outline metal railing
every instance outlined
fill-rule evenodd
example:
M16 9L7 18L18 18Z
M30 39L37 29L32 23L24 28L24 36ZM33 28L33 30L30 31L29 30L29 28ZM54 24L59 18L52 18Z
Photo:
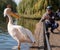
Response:
M44 21L43 23L43 28L44 40L44 50L52 50L50 44L48 36L46 32L45 23Z

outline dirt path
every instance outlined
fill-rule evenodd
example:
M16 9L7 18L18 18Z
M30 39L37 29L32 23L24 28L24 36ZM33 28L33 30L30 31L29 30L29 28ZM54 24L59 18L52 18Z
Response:
M53 31L56 33L51 33L50 31L50 43L52 50L60 50L60 21L57 21L59 24L58 30L59 29L58 31L57 29ZM44 50L44 46L43 37L43 32L39 33L41 34L35 34L37 44L36 42L35 46L39 46L41 48L32 48L29 50ZM42 30L41 29L41 31L42 31Z
M50 35L50 42L52 50L60 50L60 31L57 30L54 30L54 32L57 32L53 34L52 32ZM60 21L58 21L59 25L59 28L58 29L60 30Z

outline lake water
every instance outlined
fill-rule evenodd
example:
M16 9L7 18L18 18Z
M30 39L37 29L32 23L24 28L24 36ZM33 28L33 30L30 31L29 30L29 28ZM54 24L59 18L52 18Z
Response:
M2 32L0 29L0 50L18 50L17 47L17 42L7 33L9 32ZM31 45L32 44L26 43L22 43L21 45L21 49L19 50L29 50L29 49Z

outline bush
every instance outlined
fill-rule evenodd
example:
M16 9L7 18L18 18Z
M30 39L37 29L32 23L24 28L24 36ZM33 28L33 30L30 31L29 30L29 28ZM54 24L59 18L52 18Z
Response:
M41 18L43 14L44 12L45 14L46 8L48 5L55 6L53 8L55 12L59 6L59 2L60 2L59 0L22 0L18 6L17 8L18 12L20 15L20 16L29 17L33 18L31 17L36 18L34 17L39 18Z

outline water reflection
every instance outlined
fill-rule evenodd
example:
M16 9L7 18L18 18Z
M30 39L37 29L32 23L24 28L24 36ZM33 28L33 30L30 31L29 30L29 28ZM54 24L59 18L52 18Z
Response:
M27 43L23 43L21 44L21 48L19 49L17 47L17 42L13 39L12 38L7 32L2 32L4 33L0 32L0 50L27 50L31 49L29 48L31 45Z

